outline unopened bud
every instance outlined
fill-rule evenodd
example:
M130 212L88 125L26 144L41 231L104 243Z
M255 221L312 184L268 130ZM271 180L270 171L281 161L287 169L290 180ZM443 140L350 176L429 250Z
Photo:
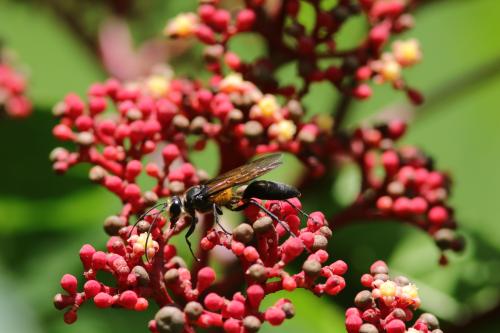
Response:
M136 266L132 269L132 273L136 276L140 286L146 286L149 284L150 280L148 272L146 271L144 267L140 266Z
M254 235L254 231L252 227L249 225L245 223L238 225L233 231L233 238L238 241L243 243L247 243L251 241L252 240Z
M207 120L203 117L201 116L197 116L191 121L190 128L190 132L194 134L202 134L204 126L207 124Z
M255 221L252 226L256 233L264 233L268 231L273 228L273 223L272 218L268 216L264 216Z
M355 298L354 302L356 306L357 307L361 309L366 309L371 307L374 301L372 297L372 296L371 292L367 290L363 290L356 295Z
M173 194L180 194L184 192L185 190L185 185L183 182L177 181L173 181L169 183L168 187Z
M185 306L184 311L190 320L193 321L197 320L203 312L203 308L201 304L197 302L193 301L191 301Z
M228 115L228 118L231 123L238 123L242 121L244 117L243 113L241 110L237 109L234 109L230 111Z
M171 284L177 282L179 278L179 273L177 269L169 269L164 275L164 280L166 284Z
M418 318L422 321L427 325L429 330L439 329L439 322L437 318L433 314L429 313L424 313Z
M359 333L377 333L379 332L377 328L374 325L366 323L366 324L361 325L360 330L359 328Z
M185 131L189 128L190 124L189 120L187 117L178 114L174 117L172 122L175 128L180 131Z
M254 264L247 270L247 274L253 279L258 282L265 282L267 279L267 275L265 267L259 264Z
M156 203L159 199L158 195L154 192L152 191L146 191L143 195L145 205L150 206Z
M155 316L156 326L159 333L181 333L184 329L185 322L184 313L180 310L174 307L170 306L165 306L158 311Z
M302 267L307 276L312 277L317 276L320 272L322 267L319 261L313 259L309 259L305 261Z
M185 268L187 267L186 263L182 257L178 256L174 256L169 262L169 264L174 265L179 268Z
M407 277L403 276L398 276L393 279L395 283L399 286L405 286L409 284L410 282L410 281Z
M263 131L264 131L263 127L259 122L255 121L248 121L244 126L244 133L246 137L251 138L257 138L262 135Z
M332 231L328 226L324 226L320 228L319 231L321 234L322 235L328 239L332 237Z
M302 117L304 113L302 106L299 101L295 100L290 100L287 104L286 106L289 112L292 119L295 120L300 120Z
M94 136L92 133L88 132L80 132L82 133L78 133L76 139L76 143L77 143L84 146L88 146L94 143Z
M107 234L111 236L115 236L118 235L120 229L126 226L126 221L124 218L114 215L107 217L104 222L104 229Z
M321 235L315 235L314 238L314 242L312 248L313 251L316 251L321 249L324 250L327 248L328 242L327 238L325 236Z
M248 316L243 319L243 325L246 331L250 332L248 333L253 333L258 331L260 328L262 324L260 320L256 317L254 316Z
M285 313L287 319L293 318L295 315L295 309L293 304L289 302L287 302L282 305L282 309Z
M103 180L107 174L106 170L100 166L95 166L91 168L89 172L89 179L94 182L99 182Z

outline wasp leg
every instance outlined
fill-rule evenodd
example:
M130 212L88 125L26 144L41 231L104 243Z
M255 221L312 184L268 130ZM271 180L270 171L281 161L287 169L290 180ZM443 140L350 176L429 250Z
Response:
M214 203L213 206L214 221L216 225L218 225L226 235L231 235L231 233L226 230L222 225L219 220L219 216L221 212L219 207Z
M248 202L248 204L250 204L254 205L258 207L274 220L282 226L291 236L296 237L296 235L292 232L287 224L282 221L274 214L258 202L252 199L251 198Z
M137 221L134 224L129 232L128 238L130 238L131 235L134 229L140 221L144 219L147 216L149 216L149 213L155 209L159 207L163 206L158 213L154 214L157 215L161 214L166 208L167 204L167 202L164 202L155 205L148 209L148 210L138 217ZM155 220L157 217L156 215Z
M189 238L193 233L195 229L197 223L197 219L194 215L190 217L192 218L192 220L189 228L185 235L185 239L191 253L194 259L199 262L200 260L200 259L196 257L192 248L192 244Z

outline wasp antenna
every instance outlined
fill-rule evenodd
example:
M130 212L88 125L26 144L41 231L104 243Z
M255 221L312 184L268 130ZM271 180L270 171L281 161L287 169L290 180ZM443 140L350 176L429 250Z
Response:
M250 202L249 203L254 205L258 207L274 220L282 226L292 237L296 237L296 235L292 232L287 224L282 221L274 214L262 205L256 201L252 199L248 201Z
M160 214L161 213L157 214L156 215L149 227L148 230L145 243L145 253L147 262L149 263L149 256L147 251L148 249L148 242L154 226Z
M151 207L145 212L137 218L136 222L135 222L130 230L127 238L131 238L130 237L134 229L140 221L144 219L147 216L149 216L149 213L155 209L159 207L163 206L157 214L161 214L165 209L167 205L167 202L162 202L164 203L159 203Z

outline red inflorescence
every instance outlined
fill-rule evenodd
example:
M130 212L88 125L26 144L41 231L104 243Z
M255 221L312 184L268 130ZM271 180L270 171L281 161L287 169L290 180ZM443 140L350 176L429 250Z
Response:
M169 21L163 33L172 38L185 38L194 36L205 45L205 58L207 69L219 76L227 68L242 74L244 78L258 85L264 92L287 96L302 96L307 93L311 84L323 81L329 82L343 94L359 99L367 99L371 94L371 89L367 82L383 83L388 81L395 89L404 90L413 103L420 104L422 99L418 91L408 86L402 76L402 69L419 62L422 57L418 42L414 39L393 42L390 51L384 51L384 47L390 42L390 38L413 27L413 19L409 12L417 2L413 0L400 0L340 1L335 4L323 4L319 1L306 1L292 0L280 3L281 8L274 12L265 7L265 1L246 1L246 7L234 11L218 7L218 1L203 1L196 13L183 13ZM268 54L251 62L246 62L231 50L231 42L236 36L252 33L263 38L268 48ZM358 46L348 49L338 49L335 40L336 35L349 19L362 14L369 25L368 33ZM283 65L297 60L298 75L302 78L302 85L280 85L275 72ZM314 12L315 20L310 28L301 18L300 13L311 8ZM336 59L335 66L326 60Z
M407 221L425 230L432 236L439 247L443 250L451 249L455 251L461 251L464 245L462 237L456 234L455 230L457 226L453 213L453 209L446 204L450 191L451 180L447 174L434 169L433 160L415 147L407 146L399 148L394 146L393 142L405 133L405 124L399 121L392 121L386 125L378 127L367 127L356 130L350 141L350 154L359 165L362 173L362 188L359 197L351 207L336 219L340 219L353 216L372 218L394 218Z
M25 96L26 90L26 80L23 74L19 72L5 59L3 59L0 53L0 111L4 111L9 117L16 118L24 118L30 115L32 110L32 106L30 100Z
M329 254L325 251L331 232L323 215L319 213L311 214L310 221L301 229L298 211L287 203L276 201L266 201L265 206L283 222L287 223L293 235L288 234L283 227L263 212L250 209L246 211L247 220L232 231L232 236L212 228L201 241L205 250L217 247L223 247L232 252L242 266L241 279L247 284L243 292L237 292L228 298L217 292L216 274L210 266L204 266L195 273L187 269L183 259L176 255L176 249L168 240L179 231L171 228L162 233L164 219L151 230L151 238L147 240L146 232L138 234L126 225L118 231L119 236L109 238L107 252L97 251L88 244L81 247L80 256L84 269L85 282L82 291L77 291L77 278L67 273L61 280L61 286L67 293L56 295L54 302L57 309L67 309L64 320L69 323L75 322L77 309L86 301L92 300L98 308L117 307L139 311L147 309L149 300L153 300L161 307L150 326L151 332L181 332L191 327L223 327L226 332L241 332L242 328L249 332L254 332L266 321L273 325L278 325L295 314L291 301L283 298L267 309L261 309L261 303L267 295L282 290L292 291L297 288L308 289L316 295L336 295L346 286L342 276L347 270L347 265L341 260L328 263ZM116 282L111 286L97 280L98 271L111 272ZM294 265L302 268L293 274L287 268ZM295 198L292 205L300 208L300 202ZM150 223L153 216L147 216L144 223ZM220 280L219 285L224 286L226 282Z
M145 311L151 302L160 308L147 327L153 332L194 332L196 328L218 327L229 333L255 333L265 321L276 326L294 315L293 305L284 297L265 310L261 303L271 293L304 288L318 295L335 295L344 289L347 264L341 260L330 262L327 246L333 228L360 218L390 218L408 222L428 232L442 249L461 250L463 241L455 234L456 225L452 208L446 203L451 183L447 174L435 170L431 160L414 147L396 147L395 142L405 133L405 124L396 120L377 127L362 127L351 132L339 129L343 109L334 116L320 114L306 118L302 100L313 82L330 81L346 98L368 99L372 93L370 82L388 82L398 89L404 90L415 104L422 101L420 94L404 82L401 69L419 62L421 56L417 40L394 41L391 51L384 51L390 37L411 27L413 22L408 12L414 1L387 0L339 1L331 8L319 5L320 1L287 1L285 6L273 9L261 0L248 0L240 10L226 10L215 0L203 0L197 12L180 14L167 25L164 33L175 38L195 37L205 44L204 58L212 77L206 82L175 77L169 68L161 68L149 76L133 82L122 82L112 79L91 86L85 100L71 93L53 109L60 122L52 130L58 140L75 145L76 149L58 147L50 154L54 170L61 174L79 163L91 163L89 178L117 196L122 202L121 212L105 219L104 228L110 237L103 252L86 243L79 251L86 281L80 289L74 275L65 274L60 283L66 293L56 295L54 302L57 309L66 309L65 321L72 324L77 318L77 309L89 299L99 308L115 307L139 311ZM215 143L220 151L220 172L228 171L263 153L284 152L296 156L306 168L305 182L330 174L340 164L349 159L359 166L362 176L361 192L352 205L328 219L320 212L312 212L303 224L300 200L259 202L279 220L252 205L244 211L245 219L230 233L214 229L213 215L199 215L200 240L194 246L198 260L189 269L171 241L195 221L185 215L173 225L160 208L163 201L207 180L207 173L191 162L191 153L205 149L209 142ZM392 286L403 294L389 298L393 303L374 295L370 308L348 310L346 324L350 332L402 332L418 299L404 296L412 292L411 285L396 286L388 283L387 271L362 277L363 285L374 288L379 296ZM366 15L370 28L365 40L353 50L337 50L334 36L348 18L359 14ZM235 35L250 32L260 34L268 43L268 56L247 63L228 46ZM294 60L304 84L283 86L278 83L275 73L280 66ZM238 263L236 272L217 277L210 259L222 252ZM313 4L316 19L311 30L306 28L298 15L307 2ZM116 279L112 285L102 282L98 273L105 271ZM336 58L335 65L322 66L324 58ZM159 209L144 214L148 208L160 203ZM412 329L423 331L421 319Z
M415 321L413 325L409 324L412 320L414 316L414 311L420 307L420 300L418 294L418 288L405 277L401 275L390 279L388 266L382 261L376 261L370 268L370 274L364 274L361 280L363 286L372 290L363 290L357 294L354 301L355 307L347 309L345 322L348 333L376 333L380 332L395 333L442 333L440 328L438 319L433 315L429 313L424 313Z

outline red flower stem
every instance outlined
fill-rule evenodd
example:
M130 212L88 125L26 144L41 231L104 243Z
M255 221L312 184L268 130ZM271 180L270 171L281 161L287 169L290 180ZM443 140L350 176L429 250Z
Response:
M153 266L153 270L151 274L151 285L154 292L154 298L157 303L160 307L170 304L174 303L167 290L163 280L163 273L164 275L163 266L164 259L163 253L163 249L166 243L163 239L163 237L159 237L158 240L160 250L154 259Z
M210 252L204 250L199 246L196 252L196 258L199 260L194 260L191 270L191 276L196 277L200 269L208 265L209 257ZM201 226L200 234L202 238L210 230L214 227L214 217L212 213L207 213L202 216L201 221L198 222Z

